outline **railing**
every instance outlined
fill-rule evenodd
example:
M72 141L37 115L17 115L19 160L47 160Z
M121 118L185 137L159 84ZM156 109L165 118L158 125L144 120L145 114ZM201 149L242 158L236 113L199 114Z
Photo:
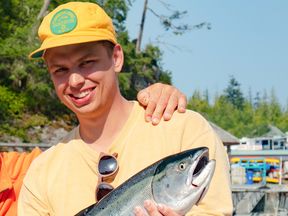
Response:
M261 216L288 216L288 189L286 185L268 184L264 186L258 183L258 186L254 185L240 185L236 186L236 185L232 186L232 194L234 210L234 216L250 216L254 215Z
M6 143L0 142L0 151L15 151L22 152L29 151L36 147L38 147L43 150L45 150L49 148L55 144L35 143Z

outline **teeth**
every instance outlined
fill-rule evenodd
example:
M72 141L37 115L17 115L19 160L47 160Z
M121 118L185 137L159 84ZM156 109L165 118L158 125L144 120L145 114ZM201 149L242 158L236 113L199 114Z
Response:
M88 95L91 91L89 88L88 90L86 90L76 94L73 94L74 97L78 98L82 98Z

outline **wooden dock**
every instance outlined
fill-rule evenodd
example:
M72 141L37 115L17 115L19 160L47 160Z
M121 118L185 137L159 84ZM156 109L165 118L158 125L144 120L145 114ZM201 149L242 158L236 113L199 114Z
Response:
M241 216L250 216L254 215L271 216L284 216L288 216L288 185L281 185L269 184L265 185L261 184L254 184L250 185L232 185L232 192L234 211L234 215Z

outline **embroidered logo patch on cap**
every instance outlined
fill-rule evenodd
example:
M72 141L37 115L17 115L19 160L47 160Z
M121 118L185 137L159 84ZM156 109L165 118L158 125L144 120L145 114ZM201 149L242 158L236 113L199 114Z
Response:
M53 17L50 24L50 28L52 32L53 33L57 35L63 34L69 32L71 32L77 25L77 17L73 11L68 9L63 9L59 11L53 16Z

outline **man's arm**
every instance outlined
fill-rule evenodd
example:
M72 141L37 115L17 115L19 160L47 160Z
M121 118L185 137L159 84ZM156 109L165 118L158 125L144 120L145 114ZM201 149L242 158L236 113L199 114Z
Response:
M223 216L231 216L233 211L232 194L230 183L229 166L228 156L226 151L222 142L211 126L209 124L202 116L202 120L198 121L197 126L193 126L193 122L191 121L187 122L187 133L185 134L185 138L182 144L182 151L187 149L200 147L205 146L209 148L209 159L213 159L216 161L216 165L213 177L211 181L207 192L203 199L199 203L193 207L191 212L187 213L187 216L200 216L204 215ZM197 139L193 140L189 140L189 132L195 131L199 130ZM188 129L191 128L191 131Z
M203 199L188 212L185 216L203 216L207 215L220 216L231 216L233 211L232 194L230 186L229 167L228 159L226 151L221 141L209 124L205 119L198 114L184 116L186 120L182 136L181 151L184 151L188 149L196 148L205 146L209 148L209 159L213 159L216 160L216 165L214 174L207 192ZM157 206L152 202L146 202L144 204L145 209L149 214L149 216L178 216L174 211L166 206ZM147 214L140 207L136 207L134 212L136 216L143 216ZM190 135L194 134L194 136Z
M186 111L187 100L186 96L176 88L170 85L160 83L156 83L138 92L137 98L140 103L146 108L145 115L145 120L148 122L152 122L153 125L157 125L162 117L163 115L163 119L167 121L170 120L174 112L177 110L182 113Z

